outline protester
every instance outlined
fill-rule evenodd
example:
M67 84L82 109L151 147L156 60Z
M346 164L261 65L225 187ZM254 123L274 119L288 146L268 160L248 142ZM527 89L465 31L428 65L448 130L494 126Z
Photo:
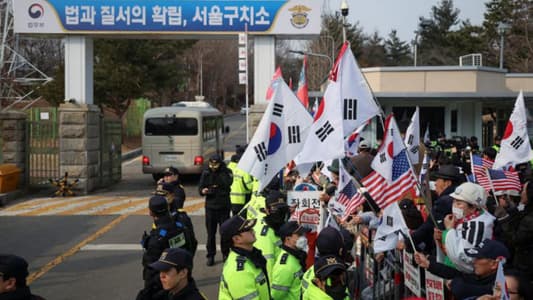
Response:
M473 259L474 270L474 274L467 274L437 262L434 256L427 257L423 254L419 253L415 253L415 260L418 265L436 275L448 279L452 279L450 285L451 291L455 299L465 299L471 297L477 297L492 293L492 289L494 285L499 262L503 261L509 257L509 253L505 245L498 241L488 239L481 242L476 248L465 249L465 254Z
M450 195L453 199L452 214L447 215L444 220L446 230L442 234L442 242L447 256L456 268L462 272L471 273L473 272L472 258L465 254L465 249L475 247L484 240L492 238L495 218L482 208L484 190L478 185L470 182L466 182L457 187L454 192Z
M272 299L277 300L292 299L297 300L301 299L301 280L306 267L307 247L308 247L305 235L310 229L303 227L296 222L292 221L282 225L279 231L282 240L281 251L278 256L272 270L271 281L271 287Z
M208 299L200 293L192 276L193 262L193 257L188 251L178 248L169 248L164 250L159 259L159 260L151 264L150 267L155 270L159 271L159 276L163 289L168 292L168 300L203 300Z
M230 194L231 186L233 181L231 172L219 156L215 154L209 159L208 168L202 172L198 188L200 196L205 196L205 221L207 233L207 240L206 249L207 247L206 262L207 266L213 266L216 252L216 235L217 229L223 222L229 218L231 209ZM223 261L228 256L229 246L221 242L220 246L223 257Z
M505 282L507 294L509 295L509 300L522 300L533 299L533 288L525 278L521 276L519 272L515 270L511 269L504 271L505 275ZM475 300L498 300L502 299L502 287L497 283L496 283L493 290L493 293L489 295L489 294L479 297Z
M253 246L256 240L253 228L256 222L256 219L247 220L238 215L236 215L225 221L221 227L221 232L222 238L230 243L231 249L223 267L219 289L218 300L234 299L267 300L271 300L270 291L269 280L266 268L266 260L258 249Z
M325 175L321 172L323 167L324 167L324 163L322 162L315 162L311 168L309 175L306 177L304 181L311 184L316 185L318 190L322 190L328 185L329 181L329 180L326 175Z
M26 260L20 256L5 254L0 254L0 299L5 300L44 300L44 298L32 294L27 284L26 279L29 273L28 270L28 264Z
M355 156L351 158L350 157L351 165L355 168L349 171L355 178L360 179L364 178L372 172L371 164L374 157L371 153L371 148L369 140L364 140L359 143L358 149L358 155Z

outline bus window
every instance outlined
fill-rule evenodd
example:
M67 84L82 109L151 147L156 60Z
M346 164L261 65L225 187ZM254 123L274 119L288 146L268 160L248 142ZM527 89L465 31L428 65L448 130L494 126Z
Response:
M194 136L198 134L198 121L194 118L170 118L154 118L146 119L145 128L145 135L148 136Z

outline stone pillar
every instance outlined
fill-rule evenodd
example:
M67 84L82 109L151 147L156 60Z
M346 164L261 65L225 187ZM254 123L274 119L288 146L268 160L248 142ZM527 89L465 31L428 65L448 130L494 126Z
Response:
M70 181L79 178L80 181L75 188L76 194L86 194L98 187L99 182L100 156L100 109L96 105L66 103L61 105L59 109L60 167L60 175L63 176L67 171Z
M21 169L21 173L19 181L19 187L26 185L26 160L27 156L26 149L26 128L27 116L25 113L17 111L9 111L5 112L0 112L0 135L2 151L0 163L13 164L17 165L17 167Z
M274 36L254 36L254 105L267 103L265 98L267 89L272 79L272 77L275 71L275 44L276 40Z
M77 36L67 36L64 38L65 48L65 100L71 100L77 103L89 104L93 104L93 62L94 58L93 51L93 41L91 37L81 36Z

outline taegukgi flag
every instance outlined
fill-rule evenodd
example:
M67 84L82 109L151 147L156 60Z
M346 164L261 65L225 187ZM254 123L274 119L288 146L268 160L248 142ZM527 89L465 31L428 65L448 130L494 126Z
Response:
M498 169L511 166L529 161L533 159L527 128L527 114L522 91L521 90L516 100L514 108L506 127L504 134L501 141L500 151L497 155L492 169Z
M296 162L311 162L338 158L344 156L344 137L350 134L357 128L375 115L379 114L380 110L373 98L370 90L362 74L350 49L350 45L346 42L342 48L330 76L330 81L319 107L314 116L314 121L304 147Z
M410 123L405 133L404 142L407 148L407 151L411 164L415 164L419 163L420 134L419 113L419 107L417 106Z
M237 167L259 179L260 183L259 191L261 191L279 171L299 153L308 134L312 123L312 118L284 81L280 78L278 82L274 85L274 93L272 99L269 103L256 131L240 161Z

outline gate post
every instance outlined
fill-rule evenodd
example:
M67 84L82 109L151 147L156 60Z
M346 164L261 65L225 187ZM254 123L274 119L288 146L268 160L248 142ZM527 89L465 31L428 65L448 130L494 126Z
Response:
M8 111L4 112L0 112L0 137L3 141L1 150L2 151L0 163L6 163L15 164L21 171L19 186L24 186L27 184L26 153L26 126L27 116L25 113L17 111Z
M87 104L78 104L67 103L60 105L59 110L60 168L60 175L64 176L65 172L68 172L69 180L80 179L79 183L74 187L78 194L86 194L98 187L99 181L99 160L101 148L99 135L100 129L100 110L98 106Z

